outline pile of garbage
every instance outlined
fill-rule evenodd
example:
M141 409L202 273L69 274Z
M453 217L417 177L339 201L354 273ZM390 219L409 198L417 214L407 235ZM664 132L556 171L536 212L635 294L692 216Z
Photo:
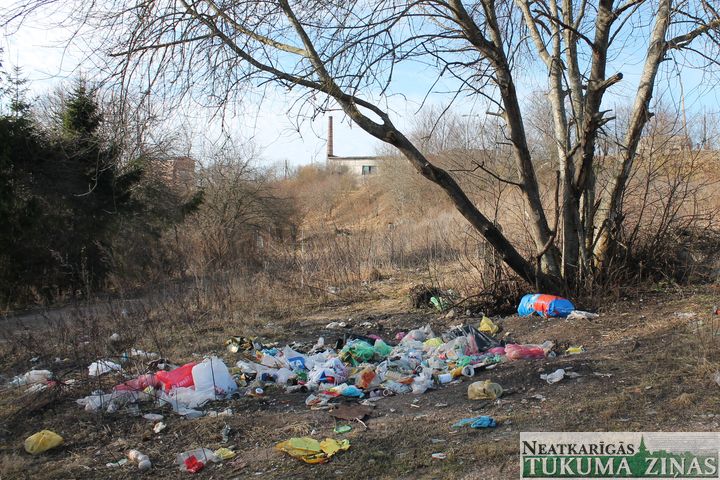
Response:
M179 366L172 366L155 354L133 349L119 364L102 358L88 367L89 376L98 376L113 372L123 372L122 362L130 357L154 360L149 364L150 372L115 386L111 392L97 391L76 401L87 411L105 411L109 413L133 407L139 416L138 402L151 401L161 407L169 404L176 413L187 418L195 418L208 414L223 415L227 412L205 412L200 408L210 401L242 396L264 396L267 387L283 389L287 393L301 392L307 395L305 404L313 409L328 408L333 398L344 397L377 399L397 394L420 394L463 377L474 377L478 371L506 362L527 359L541 359L552 354L553 343L549 341L539 344L521 344L499 340L496 336L501 328L484 315L477 326L463 325L452 328L438 336L429 325L406 332L399 332L392 340L373 335L347 335L333 347L326 346L323 336L312 346L264 344L255 338L231 337L226 343L227 351L240 357L231 369L218 355ZM538 294L524 296L518 310L521 315L536 314L546 316L595 315L574 310L572 303L559 297ZM39 384L43 387L52 382L52 372L44 370L34 370L12 380L13 385ZM576 347L572 353L582 353L582 347Z
M328 408L333 399L343 397L377 399L397 394L420 394L463 377L474 377L478 371L506 362L527 359L541 359L552 354L553 343L548 341L540 345L507 343L496 338L499 326L485 316L476 328L471 325L458 326L438 336L429 325L398 334L392 342L375 336L350 335L333 347L326 346L322 336L313 347L265 345L256 339L232 336L226 343L228 351L240 357L231 369L220 357L213 356L170 369L142 375L115 386L111 392L97 391L76 401L87 411L116 412L139 402L152 401L159 406L170 405L176 413L187 418L196 418L213 412L205 412L200 408L209 401L244 396L264 396L268 388L281 389L288 393L307 393L305 404L314 409ZM103 370L117 371L120 365L105 368L109 362L97 361L89 368L94 375Z

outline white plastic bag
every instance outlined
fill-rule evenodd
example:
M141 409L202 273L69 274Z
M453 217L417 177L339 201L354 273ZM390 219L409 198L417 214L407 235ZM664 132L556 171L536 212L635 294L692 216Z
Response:
M224 394L228 394L237 390L237 386L225 363L219 358L213 356L196 365L192 369L192 373L195 390L199 392L209 391L213 393Z

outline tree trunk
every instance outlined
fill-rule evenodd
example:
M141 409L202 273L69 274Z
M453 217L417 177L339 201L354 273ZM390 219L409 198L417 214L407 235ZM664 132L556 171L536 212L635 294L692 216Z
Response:
M658 10L648 49L645 63L639 84L632 112L621 155L622 162L621 167L608 186L610 196L603 199L598 213L603 222L595 248L594 254L601 265L607 265L610 259L616 252L616 244L622 219L622 201L643 129L650 117L649 112L649 104L653 94L655 81L659 66L666 54L668 45L665 38L670 22L670 0L661 0Z

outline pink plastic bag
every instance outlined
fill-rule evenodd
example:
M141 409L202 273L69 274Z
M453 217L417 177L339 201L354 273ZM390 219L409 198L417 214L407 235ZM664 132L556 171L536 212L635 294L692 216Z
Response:
M126 382L118 385L114 387L114 391L142 391L149 386L156 388L159 386L160 382L156 375L150 374L145 375L141 375L135 379Z
M197 362L191 362L169 372L161 371L157 372L156 377L164 386L165 390L168 391L174 387L190 387L194 386L194 381L192 375L192 370L195 365L197 365Z
M546 353L543 347L539 345L529 345L507 344L505 347L505 351L507 358L511 360L528 359L540 359L545 358Z

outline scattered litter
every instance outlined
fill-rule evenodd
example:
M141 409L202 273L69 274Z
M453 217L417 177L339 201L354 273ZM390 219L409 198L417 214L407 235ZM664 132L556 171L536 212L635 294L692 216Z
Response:
M220 461L219 457L211 450L206 448L198 448L176 455L176 464L179 465L179 469L192 473L196 473L202 470L209 461L215 463Z
M166 427L167 426L166 424L162 422L159 422L155 424L153 428L154 433L158 434L163 431Z
M225 343L227 350L232 353L237 353L240 351L251 351L254 347L254 339L240 336L233 336L228 339Z
M113 333L109 338L110 341L113 342L117 342L121 340L121 336L117 333Z
M454 428L459 428L463 427L468 426L475 429L482 428L493 428L497 426L496 421L492 417L483 415L482 416L467 418L462 419L451 426Z
M544 402L546 399L546 397L540 394L536 394L534 395L533 395L529 398L535 399L541 402Z
M90 376L99 376L103 375L112 371L121 371L122 367L118 364L109 360L98 360L98 361L91 363L88 368L88 372Z
M154 422L160 421L164 419L163 415L151 413L143 414L143 418Z
M237 455L237 453L227 448L223 447L220 448L214 451L214 454L220 459L224 461L229 460L233 458Z
M575 308L572 302L564 298L552 295L538 294L527 294L521 298L518 308L518 314L521 316L528 316L534 314L546 317L567 317Z
M576 372L572 371L566 371L565 373L565 377L570 378L578 378L582 376L582 375Z
M330 458L340 450L348 450L351 443L347 440L338 441L334 439L327 438L320 442L310 437L302 437L300 438L294 438L281 442L276 445L276 449L287 453L294 458L298 459L310 464L324 463L330 460Z
M540 377L541 379L546 381L548 384L552 384L556 383L560 381L565 377L566 373L564 369L557 369L556 371L550 374L541 374Z
M674 316L678 318L690 319L696 316L696 313L694 312L675 312Z
M334 432L340 434L349 433L352 429L353 428L349 425L339 425L335 427Z
M327 329L337 329L344 328L348 327L346 322L340 322L334 321L329 323L324 327Z
M431 443L434 444L440 444L445 443L448 441L444 439L431 438Z
M440 459L440 460L448 458L446 457L448 456L444 453L438 452L439 453L434 453L430 456L434 459Z
M489 379L485 381L475 382L469 385L467 394L469 400L494 400L498 398L502 395L503 391L502 387L499 384L491 382Z
M129 451L127 456L129 460L135 462L138 466L139 471L145 471L151 468L152 465L150 461L148 456L144 454L137 450L134 449Z
M596 313L578 310L573 310L567 317L568 320L592 320L598 318L600 315Z
M41 383L46 381L52 378L52 372L48 370L30 370L24 374L19 376L14 377L9 383L10 385L15 386L19 386L31 384Z
M106 463L106 467L111 468L115 468L120 467L128 463L129 460L127 458L123 458L116 462L112 463Z
M613 376L613 374L611 373L605 373L597 372L593 372L593 375L600 377L607 378L609 378Z
M448 406L448 404L446 403L436 403L434 406L437 408L443 408Z
M582 346L578 346L576 347L571 347L567 348L566 353L566 354L571 355L579 354L584 352L586 351L584 347Z
M554 345L552 342L547 341L541 345L536 345L526 344L522 345L518 344L506 344L504 348L506 357L511 360L520 360L543 359L548 355Z
M28 437L24 442L24 447L27 453L34 455L39 454L62 445L64 441L63 437L50 430L43 430Z
M229 441L229 437L232 430L232 429L229 425L225 425L221 433L223 443L228 443Z

